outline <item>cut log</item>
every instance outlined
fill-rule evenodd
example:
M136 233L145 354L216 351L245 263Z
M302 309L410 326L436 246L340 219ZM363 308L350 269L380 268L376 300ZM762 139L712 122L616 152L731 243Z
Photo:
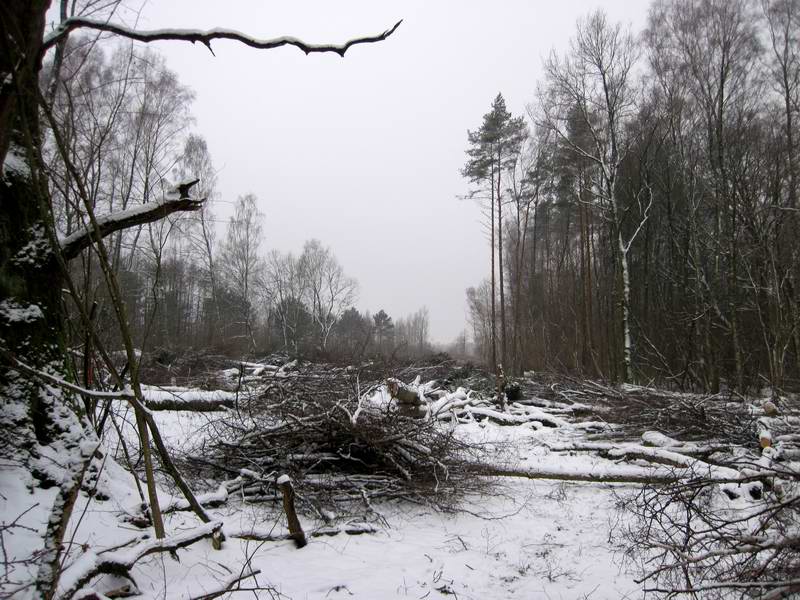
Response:
M387 385L390 395L394 399L396 399L399 404L403 404L415 406L422 406L422 401L417 391L399 380L394 378L387 379Z

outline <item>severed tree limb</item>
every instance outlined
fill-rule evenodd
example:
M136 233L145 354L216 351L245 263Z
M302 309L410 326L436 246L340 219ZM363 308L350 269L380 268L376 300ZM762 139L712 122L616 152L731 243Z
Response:
M732 590L736 589L743 590L762 590L767 587L776 588L768 594L759 597L763 599L769 598L772 600L791 597L793 593L800 589L800 579L793 579L774 581L715 581L698 585L691 587L678 589L674 588L644 588L645 593L650 592L666 594L673 596L680 594L690 594L695 595L699 593L714 590Z
M102 574L114 574L127 577L129 572L140 559L151 554L170 552L190 545L204 538L212 538L220 533L222 526L222 522L212 522L177 535L167 538L149 540L130 548L108 552L95 553L90 551L80 557L61 574L61 591L59 595L60 600L68 600L95 577Z
M284 36L268 39L258 39L234 30L219 28L208 30L176 29L165 29L145 31L136 30L117 24L80 17L74 17L65 20L50 34L44 38L41 48L42 54L55 45L72 31L78 29L88 29L115 34L130 39L146 43L165 40L196 42L202 43L212 51L210 42L218 40L228 40L235 41L256 49L272 49L284 46L295 46L307 55L311 53L334 53L343 57L349 48L356 45L380 42L391 36L403 21L398 21L394 26L380 34L352 39L340 45L328 44L311 44L290 36Z
M65 260L73 259L83 250L87 248L96 240L98 235L103 238L117 231L140 225L157 221L173 213L199 210L203 205L204 200L190 199L183 194L178 198L166 198L156 202L140 205L130 209L96 217L96 225L91 225L69 235L60 240L62 254ZM183 184L180 188L193 185L200 180L196 180L190 184Z

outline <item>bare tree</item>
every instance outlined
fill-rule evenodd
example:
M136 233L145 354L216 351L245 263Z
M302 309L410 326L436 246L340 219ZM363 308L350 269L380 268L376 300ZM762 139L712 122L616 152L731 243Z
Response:
M265 303L269 307L271 324L279 330L282 348L297 354L310 329L312 317L304 302L307 295L307 283L298 261L291 253L283 254L277 251L271 251L267 259L266 275L262 289Z
M222 246L219 261L220 272L222 280L235 297L237 304L236 320L234 324L248 341L251 349L255 347L254 326L255 315L254 308L258 281L264 276L264 261L259 252L261 247L264 215L258 210L256 197L251 194L237 198L234 215L229 220L225 241Z
M329 248L323 247L319 240L312 239L306 242L299 260L298 267L305 282L304 288L308 304L318 332L320 346L323 352L327 351L328 341L334 326L342 313L353 305L357 298L357 281L346 276L341 266Z

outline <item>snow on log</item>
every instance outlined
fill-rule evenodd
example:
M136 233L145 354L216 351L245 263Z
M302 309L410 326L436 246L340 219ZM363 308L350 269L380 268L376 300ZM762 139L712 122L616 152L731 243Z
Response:
M674 483L683 479L686 475L686 470L661 468L646 468L612 463L606 464L594 463L590 465L550 464L538 464L527 466L485 463L474 463L469 466L471 471L478 475L493 477L517 477L533 479L540 479L602 483L618 483L663 484Z
M314 530L309 533L309 537L330 537L342 534L349 535L359 535L376 533L380 529L368 523L355 522L342 525L324 527ZM231 538L254 541L275 542L285 541L294 539L290 533L282 533L276 534L273 528L262 530L253 528L245 530L226 531L226 534Z
M197 495L196 499L199 504L204 507L215 507L219 506L227 501L229 494L226 485L220 485L217 491L204 494ZM192 510L189 502L184 498L173 498L172 500L161 505L161 510L162 514L174 512Z
M466 413L475 416L483 416L501 425L519 425L534 422L538 422L548 427L556 428L568 425L564 420L537 409L528 407L521 411L501 412L488 408L468 405L464 409Z
M682 444L674 439L658 431L646 431L641 435L642 442L644 446L662 447L679 446Z
M142 391L147 407L152 410L161 410L207 412L219 411L235 407L236 399L236 393L220 390L213 390L209 391L190 388L146 386L142 386Z

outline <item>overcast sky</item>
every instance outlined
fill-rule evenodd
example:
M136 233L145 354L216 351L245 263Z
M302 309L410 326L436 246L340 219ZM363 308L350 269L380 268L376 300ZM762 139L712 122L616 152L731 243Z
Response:
M395 320L425 305L430 309L432 340L448 343L466 326L465 289L488 276L489 250L478 206L458 198L469 189L459 173L465 159L467 129L476 129L498 91L502 92L512 113L523 114L540 78L542 58L553 48L566 49L578 18L600 5L613 18L642 29L648 5L644 0L388 1L151 0L141 13L139 28L187 27L228 27L260 37L292 35L310 42L342 42L355 36L380 33L402 18L404 23L387 42L353 47L343 60L335 55L304 55L294 47L260 52L231 42L214 43L215 58L201 45L162 42L156 45L183 82L196 91L196 130L206 138L219 174L220 199L229 202L246 193L255 193L266 216L264 248L299 252L305 240L316 237L332 248L347 273L360 281L359 308L374 312L383 307ZM214 209L223 218L229 216L232 204L220 203Z

